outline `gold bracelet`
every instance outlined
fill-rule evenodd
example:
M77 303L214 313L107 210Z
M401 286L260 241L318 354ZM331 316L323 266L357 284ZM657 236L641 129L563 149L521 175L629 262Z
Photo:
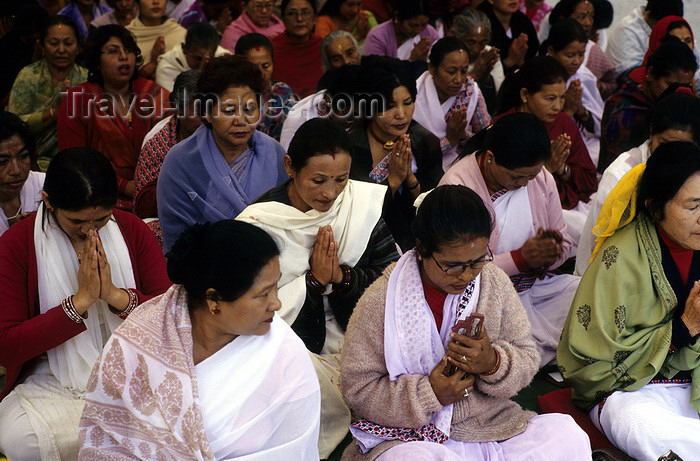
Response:
M481 376L489 376L495 374L498 370L500 366L501 360L501 356L498 350L494 349L495 354L496 352L497 358L496 363L493 368L489 371L485 373L480 373Z

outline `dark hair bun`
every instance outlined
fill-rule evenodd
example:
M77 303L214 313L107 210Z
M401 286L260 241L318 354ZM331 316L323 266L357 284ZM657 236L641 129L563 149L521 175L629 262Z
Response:
M210 224L206 223L204 224L197 224L187 227L180 235L170 251L166 254L168 275L171 281L176 284L182 284L191 277L194 266L193 262L196 257L196 243L201 240Z

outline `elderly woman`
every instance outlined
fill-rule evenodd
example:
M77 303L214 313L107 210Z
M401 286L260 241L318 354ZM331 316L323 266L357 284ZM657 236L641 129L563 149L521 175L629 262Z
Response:
M99 151L110 161L117 175L119 195L117 205L121 209L131 210L134 187L134 173L143 138L168 108L168 92L157 85L153 81L138 77L137 67L141 61L139 50L131 34L119 25L108 25L92 30L87 40L85 53L88 70L88 81L71 89L61 105L57 124L59 149L87 146Z
M284 32L285 28L283 21L272 12L276 4L271 0L243 0L243 11L238 18L234 19L227 27L222 37L220 45L233 53L237 42L243 35L251 33L259 33L271 39Z
M592 161L596 166L600 149L601 121L604 108L604 103L599 91L598 81L595 75L586 67L582 65L585 58L587 38L586 33L577 20L569 18L563 18L552 26L549 36L542 45L542 51L560 62L564 67L568 75L563 112L575 121L584 140Z
M384 206L384 217L397 243L405 251L413 246L410 224L415 215L414 200L421 192L434 188L442 176L442 155L439 138L433 134L413 119L417 91L414 80L403 63L394 58L374 56L363 59L361 92L370 96L359 103L364 104L365 110L361 115L363 120L349 132L355 146L350 178L388 185Z
M598 222L599 240L592 264L584 274L569 313L557 355L560 372L572 386L574 403L588 411L593 423L619 448L635 459L657 459L671 448L681 459L693 459L700 451L700 388L700 350L696 340L700 331L699 239L698 234L700 187L700 148L691 143L673 142L660 145L645 164L630 171L607 198Z
M414 224L416 247L406 253L366 290L350 320L342 361L341 385L347 402L359 419L352 424L351 430L356 442L346 449L343 459L354 460L434 459L447 460L500 460L511 459L548 460L554 459L591 460L589 439L569 416L560 414L534 415L509 399L530 382L537 369L539 358L532 338L526 314L505 274L493 264L488 241L492 227L491 216L478 194L463 186L442 186L429 193L420 206Z
M7 381L0 404L0 451L15 460L47 460L76 459L78 452L78 424L91 369L110 335L138 304L166 291L171 284L166 274L165 263L159 244L146 225L132 214L115 209L117 198L117 181L113 168L104 156L90 148L76 148L59 152L47 170L43 191L43 203L36 213L10 228L0 239L0 276L5 284L0 296L0 363L7 368Z
M196 90L205 123L191 136L171 149L162 166L157 185L157 207L163 233L163 242L167 252L183 230L193 224L232 219L261 194L285 181L287 177L283 164L284 150L278 142L255 129L260 117L258 101L264 89L264 79L258 67L242 56L229 55L214 58L206 65L197 83Z
M319 12L316 22L315 33L323 38L333 31L342 30L350 32L361 47L368 32L374 27L379 24L373 14L369 11L362 9L362 0L327 0Z
M50 18L40 34L39 43L43 50L44 58L22 69L16 79L10 95L8 110L20 116L28 124L36 141L36 151L39 166L44 172L52 159L58 151L56 127L58 112L66 92L69 88L83 83L87 78L87 70L75 63L79 48L79 32L75 24L69 17L60 15Z
M321 43L321 55L324 71L328 71L332 69L336 69L349 64L359 65L361 61L358 43L350 32L342 30L336 30L326 35Z
M315 92L319 80L323 73L322 68L320 46L322 39L313 33L317 8L316 0L283 0L280 7L285 27L285 31L271 40L277 57L272 77L276 80L286 81L295 93L303 98Z
M195 225L185 231L168 254L168 274L175 283L165 294L149 302L128 318L109 340L93 371L80 424L80 460L109 459L113 457L140 459L160 456L164 459L274 459L319 460L317 445L320 407L319 387L311 362L302 342L275 312L280 309L277 286L280 275L279 250L272 238L263 231L247 223L225 220L211 225ZM138 432L126 421L138 421ZM118 421L111 417L115 412L124 418ZM182 390L175 394L164 388Z
M132 33L143 57L143 64L139 71L141 76L150 78L155 76L159 56L171 50L185 40L187 30L166 15L166 0L138 0L139 14L126 28Z
M437 41L431 49L428 70L420 76L416 83L417 91L414 120L440 138L440 145L442 153L442 167L445 172L461 152L464 144L473 134L489 126L492 121L478 85L468 73L469 60L467 46L457 37L446 37Z
M562 110L565 106L567 91L566 83L569 77L565 67L554 58L547 56L533 58L521 67L519 71L509 76L504 83L500 96L501 100L500 114L496 119L508 114L519 112L531 113L545 123L552 144L551 155L544 166L554 176L572 243L577 246L590 204L590 196L596 191L597 185L596 169L576 122Z
M450 34L460 39L466 45L469 56L469 61L468 73L478 84L487 105L490 114L495 114L498 92L502 83L505 79L503 65L499 57L499 50L488 45L491 35L491 24L486 14L476 9L470 9L456 16Z
M273 81L272 76L274 69L274 51L271 41L264 35L256 33L250 33L241 37L236 45L235 54L244 57L259 67L265 80L265 84L262 99L262 107L261 120L257 129L279 141L284 123L290 108L294 105L295 101L293 92L289 85L280 81Z
M545 125L533 114L515 113L501 118L490 128L474 136L464 152L475 152L461 159L446 173L440 183L465 185L475 191L482 199L495 218L494 230L490 237L490 245L495 255L494 263L510 276L532 324L532 333L541 357L541 366L548 364L554 357L561 329L580 278L569 275L550 274L568 258L572 243L567 232L554 179L545 167L551 155L550 144Z
M363 55L378 55L392 57L412 61L426 61L431 46L439 37L437 32L432 26L428 24L429 16L427 5L423 0L407 0L396 2L392 19L381 24L373 29L368 33L363 46Z
M42 198L41 193L44 181L44 173L30 171L31 164L36 158L34 140L27 125L18 117L10 112L0 111L0 235L36 210Z
M291 180L269 191L241 213L238 218L261 227L277 240L281 248L279 293L282 300L281 316L301 338L311 352L321 386L322 397L319 448L321 458L326 458L347 433L350 415L338 388L339 356L343 346L345 328L358 298L390 262L398 259L393 238L381 217L383 186L349 180L353 146L345 131L330 120L317 118L304 123L295 134L285 160L285 167Z
M195 89L200 72L195 69L181 73L175 80L173 91L170 95L170 103L172 107L176 108L177 112L171 116L164 119L152 128L144 140L134 174L134 193L133 210L135 214L142 218L154 218L158 217L157 208L156 190L158 177L165 157L173 146L192 135L202 123L201 118L195 112Z

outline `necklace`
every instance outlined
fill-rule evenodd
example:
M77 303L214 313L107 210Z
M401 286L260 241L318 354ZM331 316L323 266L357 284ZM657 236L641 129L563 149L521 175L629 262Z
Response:
M20 215L22 210L22 206L21 199L20 200L20 204L18 209L14 216L8 217L7 218L8 221L12 220L16 218Z
M368 126L368 131L371 136L380 144L381 144L384 150L388 152L389 152L393 149L395 142L392 140L386 142L382 141L374 131L371 122Z

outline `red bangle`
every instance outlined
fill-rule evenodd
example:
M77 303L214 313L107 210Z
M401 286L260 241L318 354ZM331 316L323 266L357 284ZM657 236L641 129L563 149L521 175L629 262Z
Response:
M319 281L316 278L310 270L306 272L306 279L309 284L310 284L322 295L325 290L325 286Z
M340 267L343 273L343 278L339 284L333 284L333 291L337 292L339 291L343 291L349 287L351 279L351 273L349 265L341 265Z
M481 376L489 376L495 374L498 370L500 366L501 360L501 356L497 349L496 351L494 348L494 350L497 356L496 364L494 366L491 370L485 373L480 373Z

